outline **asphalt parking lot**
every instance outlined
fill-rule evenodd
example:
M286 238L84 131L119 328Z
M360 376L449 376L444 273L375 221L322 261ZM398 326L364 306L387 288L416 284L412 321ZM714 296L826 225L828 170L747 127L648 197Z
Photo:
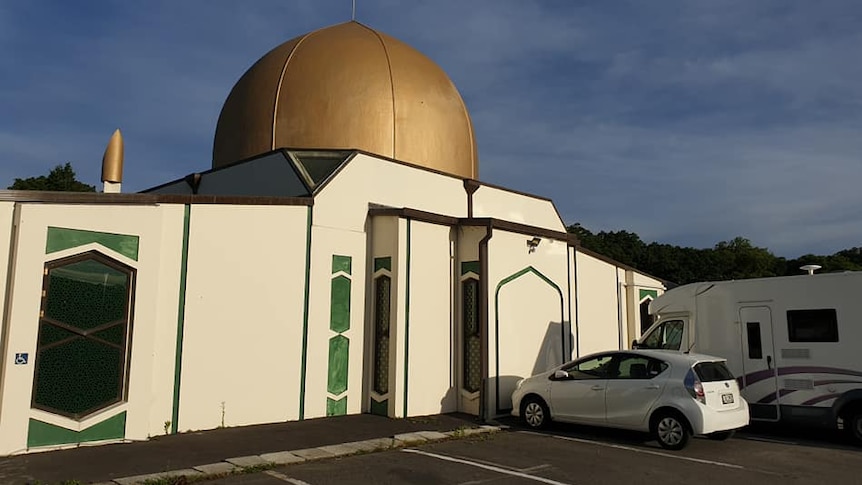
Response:
M236 476L207 483L230 485L250 485L363 483L386 484L469 484L492 483L600 484L604 483L653 484L728 483L782 484L791 483L860 483L862 466L862 450L835 442L831 436L807 433L789 433L774 429L750 429L723 443L700 438L694 439L687 448L679 452L667 452L641 434L563 425L556 425L546 432L538 433L516 426L495 434L478 438L441 442L417 447L288 466L251 475Z

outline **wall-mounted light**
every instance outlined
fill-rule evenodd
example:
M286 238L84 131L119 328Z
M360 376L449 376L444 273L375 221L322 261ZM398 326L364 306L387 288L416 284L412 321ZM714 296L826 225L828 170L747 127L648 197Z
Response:
M537 237L533 237L533 238L526 241L529 253L533 253L541 242L541 238Z

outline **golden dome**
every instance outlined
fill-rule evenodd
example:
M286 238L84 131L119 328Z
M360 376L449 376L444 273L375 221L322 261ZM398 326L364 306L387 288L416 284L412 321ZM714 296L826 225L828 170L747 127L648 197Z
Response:
M299 36L276 47L255 63L234 86L223 107L217 124L213 152L213 169L279 148L332 149L358 149L466 178L478 178L477 151L470 118L460 94L443 70L427 57L403 42L356 22L351 21Z

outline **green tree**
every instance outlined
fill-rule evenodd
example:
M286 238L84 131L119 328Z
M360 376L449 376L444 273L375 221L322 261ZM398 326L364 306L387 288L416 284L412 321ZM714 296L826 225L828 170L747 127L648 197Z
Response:
M63 165L59 165L52 169L47 176L41 176L22 179L16 178L13 184L7 188L11 190L59 191L76 192L95 192L95 187L76 180L76 175L70 163Z

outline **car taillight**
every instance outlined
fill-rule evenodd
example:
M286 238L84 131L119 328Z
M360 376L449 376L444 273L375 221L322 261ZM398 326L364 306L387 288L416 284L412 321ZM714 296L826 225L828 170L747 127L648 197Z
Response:
M684 379L684 384L691 397L703 404L706 404L705 395L701 381L694 374L693 370L689 370Z

